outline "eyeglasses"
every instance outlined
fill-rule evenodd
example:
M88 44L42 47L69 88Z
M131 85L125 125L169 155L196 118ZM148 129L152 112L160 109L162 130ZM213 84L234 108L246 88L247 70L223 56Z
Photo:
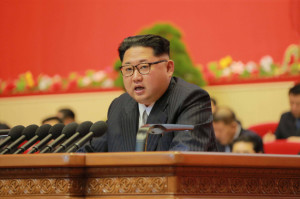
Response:
M134 66L135 65L129 65L121 66L120 69L123 76L128 77L133 75L136 67L136 69L137 69L140 74L145 75L149 73L151 68L151 65L156 64L163 62L169 62L166 60L161 60L159 61L147 63L141 63Z

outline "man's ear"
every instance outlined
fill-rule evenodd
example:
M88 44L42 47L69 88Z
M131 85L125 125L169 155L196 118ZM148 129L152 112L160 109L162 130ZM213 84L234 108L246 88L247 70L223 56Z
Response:
M174 72L174 61L172 60L168 60L167 66L167 70L169 77L173 77L172 76Z
M235 129L238 125L239 124L235 121L234 121L232 122L231 122L230 126Z

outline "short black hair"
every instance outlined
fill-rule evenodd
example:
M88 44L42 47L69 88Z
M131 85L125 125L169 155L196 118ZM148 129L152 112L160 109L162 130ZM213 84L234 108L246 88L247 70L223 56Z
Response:
M120 60L123 61L123 58L126 51L127 50L132 47L140 46L145 47L150 47L154 50L154 54L155 56L159 56L165 54L170 55L170 42L166 39L165 38L158 35L146 34L148 35L142 35L132 36L125 38L118 48Z
M232 146L236 143L239 142L243 142L252 143L253 145L253 150L257 153L261 152L264 153L263 143L261 138L260 138L258 134L257 136L254 132L253 134L247 133L248 134L244 134L240 136L236 139L233 141Z
M70 118L75 119L75 114L71 109L65 108L66 109L61 109L57 112L59 112L63 114L63 118L60 118L63 120L67 118Z
M235 114L230 108L226 107L218 107L213 115L213 122L223 122L227 125L233 123L231 122L237 121Z
M300 83L299 83L294 86L295 87L290 88L289 92L289 96L290 94L295 95L300 95Z
M49 121L54 120L55 120L59 123L63 123L63 122L59 117L53 116L55 117L50 117L46 118L42 121L42 125L43 124Z

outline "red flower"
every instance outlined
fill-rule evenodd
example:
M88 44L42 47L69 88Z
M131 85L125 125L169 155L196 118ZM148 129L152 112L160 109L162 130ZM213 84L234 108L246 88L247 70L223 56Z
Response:
M295 55L292 54L290 58L290 62L289 60L288 65L293 65L291 64L295 63Z
M51 90L52 92L59 91L61 90L62 86L61 82L54 82L51 86Z
M75 80L71 80L68 85L67 88L68 91L72 91L77 89L77 81Z
M16 87L14 83L12 82L8 82L4 88L3 91L3 93L11 93L15 88Z

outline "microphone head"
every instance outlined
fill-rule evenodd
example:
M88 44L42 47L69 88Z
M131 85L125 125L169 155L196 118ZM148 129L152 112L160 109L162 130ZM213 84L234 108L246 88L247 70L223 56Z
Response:
M68 124L63 128L62 133L63 134L65 134L66 138L67 138L71 137L75 132L76 134L76 130L78 126L79 125L75 122L73 122Z
M65 126L63 123L59 123L57 124L56 124L50 128L49 133L50 134L52 134L52 138L55 139L59 136L61 135L62 131Z
M38 128L38 126L34 124L27 126L22 132L22 136L23 134L26 138L26 140L30 140L35 134L35 133Z
M12 140L16 140L18 138L22 135L22 131L26 128L25 127L21 125L16 125L18 126L15 126L11 129L10 130L8 134L8 136L10 136Z
M51 125L49 124L45 124L41 126L37 129L35 134L38 136L39 140L41 140L48 135L49 130L51 127Z
M97 121L99 122L95 122L92 126L91 125L90 132L93 132L94 133L94 137L99 137L103 135L107 130L107 123L102 121Z
M81 137L85 136L88 132L89 134L90 127L91 127L93 123L90 121L86 121L84 122L83 122L77 127L76 132L79 132Z

